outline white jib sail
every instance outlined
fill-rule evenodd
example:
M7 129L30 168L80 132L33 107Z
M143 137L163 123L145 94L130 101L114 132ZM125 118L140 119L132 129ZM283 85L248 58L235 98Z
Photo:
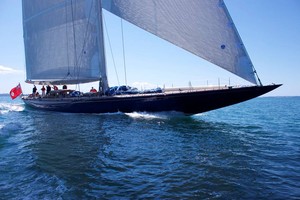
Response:
M188 51L237 75L257 85L252 63L240 38L223 1L221 0L102 0L102 4L103 8L129 22L134 24L139 27Z

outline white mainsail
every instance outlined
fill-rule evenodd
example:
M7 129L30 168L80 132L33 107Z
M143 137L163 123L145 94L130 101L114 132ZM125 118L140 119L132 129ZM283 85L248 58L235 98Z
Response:
M60 84L69 84L82 83L102 80L105 88L107 88L106 68L104 52L104 46L102 28L102 16L99 1L77 0L73 1L67 0L23 0L23 24L26 64L27 82L34 82L39 81Z
M110 12L131 23L153 34L174 44L227 70L252 83L257 84L252 63L241 40L228 12L223 0L102 0L102 7Z

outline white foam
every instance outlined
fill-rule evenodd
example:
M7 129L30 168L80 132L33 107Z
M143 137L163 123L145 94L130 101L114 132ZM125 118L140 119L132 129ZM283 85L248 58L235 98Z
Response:
M0 113L3 114L7 114L9 112L20 112L24 110L25 109L24 104L20 104L4 103L0 103Z
M125 113L126 115L132 118L138 118L151 119L158 118L157 116L152 114L141 112L135 112L131 113Z
M151 120L152 119L170 119L172 117L181 116L184 114L177 112L159 112L155 113L143 112L133 112L131 113L125 113L127 116L138 119L147 119Z

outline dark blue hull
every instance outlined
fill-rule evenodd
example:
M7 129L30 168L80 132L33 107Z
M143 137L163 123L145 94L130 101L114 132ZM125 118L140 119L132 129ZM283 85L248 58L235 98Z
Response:
M123 112L127 113L137 111L157 112L166 111L176 111L188 114L193 114L205 112L245 101L264 94L275 89L281 85L271 85L269 86L256 86L236 88L220 89L219 90L179 92L173 93L164 93L137 95L104 96L102 97L80 97L58 98L41 98L37 99L27 98L23 98L23 100L27 106L38 109L53 111L77 113L102 113Z

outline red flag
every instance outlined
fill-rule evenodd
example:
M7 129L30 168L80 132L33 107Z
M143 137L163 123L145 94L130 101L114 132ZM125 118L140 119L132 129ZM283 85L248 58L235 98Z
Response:
M20 95L21 93L22 95L22 91L21 86L19 83L17 86L11 89L10 94L11 98L14 99Z

